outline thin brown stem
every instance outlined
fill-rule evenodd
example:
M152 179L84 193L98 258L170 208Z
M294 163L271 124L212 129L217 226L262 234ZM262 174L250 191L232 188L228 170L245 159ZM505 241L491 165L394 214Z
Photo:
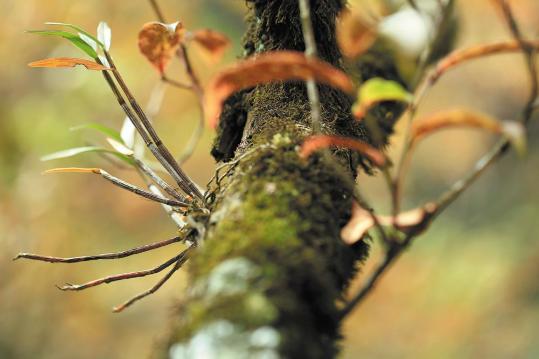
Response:
M530 120L533 113L539 90L538 73L536 65L536 48L530 45L524 38L517 22L513 14L510 6L506 0L496 0L502 11L504 18L513 37L519 44L525 56L527 68L528 70L531 83L531 89L528 101L522 113L524 123L526 123Z
M386 253L382 261L373 272L369 278L354 297L350 299L338 315L341 320L350 314L365 297L370 293L371 293L375 286L387 270L401 254L409 242L405 244L393 243L393 244Z
M172 276L188 259L188 252L192 247L184 251L181 256L176 262L172 269L161 279L153 286L149 289L137 295L120 305L113 308L113 312L117 313L121 312L138 301L154 293L162 287Z
M125 273L109 276L91 281L80 285L67 284L58 288L64 291L78 291L104 284L107 284L112 282L130 279L143 277L161 272L162 271L178 261L181 258L185 251L176 256L170 259L156 267L147 270L132 272Z
M150 3L154 12L156 15L159 21L163 23L165 22L165 18L161 9L160 8L160 7L156 0L149 0Z
M179 193L176 189L171 186L165 181L149 166L138 158L134 158L135 163L140 170L147 176L156 184L166 192L173 197L182 202L189 203L190 199L186 197Z
M173 199L166 198L144 190L125 181L111 175L107 172L103 170L99 170L99 174L105 179L117 186L140 196L151 200L160 203L175 207L186 207L189 205L189 201L181 201Z
M21 258L26 259L41 261L52 263L76 263L88 261L99 260L120 259L166 246L175 243L183 241L184 237L175 237L170 239L149 244L124 251L120 252L108 253L88 256L70 257L65 258L59 257L45 256L28 253L20 253L12 260L16 260Z
M112 58L108 52L104 51L105 56L112 70L114 76L128 100L131 106L139 118L144 128L148 133L151 140L157 148L157 152L161 153L161 157L168 163L168 166L164 165L168 169L167 170L171 168L176 178L179 178L178 185L187 193L201 199L204 197L196 185L185 173L180 167L160 138L142 109L131 93L116 66ZM151 143L147 142L145 138L146 143L150 149L155 154L151 147Z

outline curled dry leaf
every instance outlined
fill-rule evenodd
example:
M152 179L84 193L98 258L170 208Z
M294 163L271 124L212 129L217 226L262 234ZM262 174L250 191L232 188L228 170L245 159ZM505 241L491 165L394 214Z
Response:
M353 93L353 84L345 73L325 62L314 59L307 59L303 53L291 51L280 51L276 52L270 52L239 62L234 66L218 74L209 84L206 91L205 100L206 118L211 127L216 127L223 102L236 91L271 82L293 80L304 80L313 79L317 81L334 87L348 93Z
M138 35L138 43L140 51L162 75L167 66L170 62L175 52L181 43L184 32L184 28L180 22L169 24L165 24L158 22L149 22L144 25Z
M201 47L205 50L203 54L207 54L211 62L218 62L222 57L227 49L230 45L229 39L224 35L216 31L209 29L203 29L194 32L192 36L192 40Z
M300 157L307 158L314 152L323 148L327 148L331 146L344 147L355 150L366 156L370 160L378 167L383 167L386 163L386 158L384 154L375 148L364 142L355 139L336 136L322 135L315 135L306 139L303 144L300 151Z
M338 43L343 55L349 58L355 58L367 51L374 43L377 37L377 31L364 22L358 14L348 10L344 10L340 15L336 30Z
M499 121L485 114L464 110L452 110L448 111L440 112L414 123L412 127L412 145L425 137L438 131L444 129L459 127L467 127L478 128L506 136L520 155L526 151L526 145L525 130L522 124L512 121Z
M352 215L350 221L341 229L341 238L347 244L351 245L363 239L369 230L376 226L375 219L381 226L388 226L393 225L399 230L405 233L409 234L413 233L418 234L424 231L429 224L432 216L437 211L437 206L433 203L428 203L424 206L401 213L395 218L391 216L378 216L361 207L357 202L353 202L352 209Z
M89 70L101 70L99 71L107 70L111 69L92 61L76 58L72 58L62 57L60 58L52 58L35 61L28 64L29 67L35 67L58 68L73 67L77 65L81 65L85 67Z

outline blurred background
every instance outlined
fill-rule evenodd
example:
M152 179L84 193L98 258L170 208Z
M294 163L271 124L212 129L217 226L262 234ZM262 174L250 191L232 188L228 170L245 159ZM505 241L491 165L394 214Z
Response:
M97 177L80 174L40 175L44 170L55 167L103 167L122 178L143 185L133 172L114 168L102 158L91 154L50 162L40 162L41 155L76 146L103 143L101 136L91 131L70 131L71 127L95 121L119 129L124 117L100 75L80 68L65 70L30 69L25 64L38 59L57 56L80 57L80 53L63 40L26 34L25 29L42 29L46 21L70 22L92 31L99 21L106 20L112 29L112 53L130 88L142 104L159 82L158 75L137 50L137 34L143 23L156 19L147 1L0 0L0 53L2 57L0 94L0 358L145 358L166 327L175 302L182 297L185 276L181 271L158 292L121 314L112 314L109 308L152 286L158 277L131 280L78 292L60 292L54 284L79 283L110 274L149 268L176 254L177 248L169 247L129 259L68 265L11 260L19 251L61 256L72 256L117 251L175 236L175 227L157 205L116 188ZM345 322L342 358L539 358L539 189L539 126L535 117L529 132L529 153L524 159L510 154L484 176L419 239L386 276L372 295ZM470 63L448 74L427 97L419 115L453 107L473 108L504 119L517 119L528 94L528 83L522 55L503 55ZM430 138L419 146L406 184L406 206L410 209L437 195L466 172L495 140L491 135L471 130L450 130ZM189 29L212 28L228 35L234 44L220 65L211 64L195 51L192 58L203 81L239 55L245 5L241 0L160 1L168 21L182 20ZM192 93L169 87L155 123L173 153L181 153L199 116ZM510 38L489 0L457 0L457 11L461 19L457 47ZM214 163L208 152L213 132L209 129L184 169L203 186L213 173ZM526 34L535 38L539 32L539 5L536 0L516 0L511 2ZM359 176L363 192L385 212L389 200L381 179ZM180 80L186 80L178 63L173 63L168 74ZM374 0L355 0L356 6L377 6ZM393 148L398 148L402 128L398 129ZM375 262L379 251L375 248L367 268ZM360 277L351 290L360 286Z

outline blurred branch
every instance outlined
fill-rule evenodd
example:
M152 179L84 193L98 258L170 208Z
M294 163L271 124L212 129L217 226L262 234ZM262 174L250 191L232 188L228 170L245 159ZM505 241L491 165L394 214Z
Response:
M345 306L341 312L341 318L347 317L372 290L383 275L391 265L412 242L419 235L451 204L465 192L481 175L510 149L510 142L504 139L499 142L477 162L473 170L466 176L452 185L450 189L440 196L436 202L430 204L429 208L425 207L425 216L419 224L411 231L407 233L405 238L401 241L394 237L389 238L389 246L385 253L384 258L368 278L358 292ZM483 45L464 50L456 51L441 60L433 71L418 88L416 97L410 108L414 111L425 93L449 69L472 59L480 58L497 53L512 52L518 50L522 51L526 56L531 86L529 99L524 109L522 121L525 125L529 122L536 107L539 86L534 59L539 43L528 41L522 38L518 25L511 12L510 8L504 0L497 0L502 8L504 15L515 41L490 45ZM407 161L408 150L412 144L408 137L405 146L400 168L397 172L396 182L401 180L403 164Z
M305 54L308 59L316 59L317 55L317 51L316 40L314 34L311 16L311 12L309 0L299 0L300 15L305 46ZM320 102L318 89L315 81L311 77L306 83L307 90L311 111L311 120L313 133L317 134L321 132L320 113Z
M153 9L153 10L157 17L160 22L165 23L165 18L162 11L161 10L159 5L156 0L149 0L150 3Z
M535 48L526 41L523 37L518 24L509 5L506 0L496 0L502 11L503 16L510 31L513 37L519 44L526 58L526 63L528 70L530 79L531 87L530 95L526 106L523 112L523 120L526 124L530 119L534 111L534 107L539 91L537 67L536 66L536 52L537 48Z

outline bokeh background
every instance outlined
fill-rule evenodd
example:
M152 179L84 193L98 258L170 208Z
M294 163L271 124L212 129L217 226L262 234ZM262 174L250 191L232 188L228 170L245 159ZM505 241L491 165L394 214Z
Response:
M136 174L113 167L101 157L91 154L52 162L40 162L41 155L79 145L102 143L101 137L90 131L69 131L70 127L96 121L118 129L124 117L100 75L83 69L61 70L31 69L25 65L33 60L55 56L80 56L78 51L62 40L24 34L26 29L41 29L46 21L73 22L91 31L103 19L113 28L113 56L136 97L144 104L158 83L158 75L137 52L137 33L143 23L156 19L147 1L1 0L0 45L0 337L0 358L145 358L156 339L165 332L175 302L182 297L185 275L181 272L157 293L121 314L114 314L108 309L152 285L157 277L132 280L79 292L59 292L53 285L66 282L77 283L114 273L148 268L176 254L177 248L171 247L124 260L66 265L10 260L20 251L62 256L72 256L120 250L171 237L176 230L159 206L113 187L94 176L78 174L40 175L42 171L56 166L103 167L121 177L140 184ZM535 117L529 132L529 153L524 159L510 154L484 176L421 237L386 276L375 291L344 324L343 358L539 358L539 126ZM445 77L427 98L420 114L453 107L473 108L504 119L517 119L529 89L522 55L503 55L467 64ZM435 196L466 172L494 140L493 136L470 130L444 132L424 142L417 152L406 186L406 207L413 207ZM214 0L183 1L161 0L162 7L170 21L182 20L189 29L209 27L229 35L234 45L220 65L209 64L199 53L193 52L195 67L204 81L237 56L243 27L244 1ZM181 153L198 117L193 94L169 87L156 120L157 127L174 153ZM457 10L461 20L457 47L510 38L489 0L459 0ZM208 152L213 132L209 129L184 169L199 183L206 184L215 166ZM536 0L513 0L512 5L528 36L536 37L539 32L539 5ZM383 212L389 200L380 178L359 177L364 191ZM173 63L170 75L184 79L179 63ZM393 140L397 148L400 141L400 127ZM376 248L369 265L378 258ZM370 0L356 0L357 6Z

